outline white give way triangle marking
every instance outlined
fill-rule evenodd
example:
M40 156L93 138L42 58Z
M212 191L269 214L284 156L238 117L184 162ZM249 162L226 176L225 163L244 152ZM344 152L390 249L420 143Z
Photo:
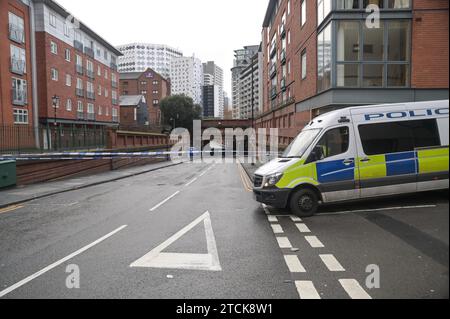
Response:
M220 263L215 239L212 227L210 212L207 212L201 216L178 232L163 243L130 265L130 267L153 268L182 269L193 270L216 271L221 271L222 269ZM203 220L206 237L208 254L167 253L161 252L163 251L202 222Z

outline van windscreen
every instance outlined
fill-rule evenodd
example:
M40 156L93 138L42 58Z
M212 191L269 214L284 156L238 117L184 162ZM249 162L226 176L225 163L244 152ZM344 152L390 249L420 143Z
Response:
M302 157L308 148L318 135L321 130L319 129L312 129L310 130L306 130L302 131L288 147L285 151L282 156L284 158L298 158Z

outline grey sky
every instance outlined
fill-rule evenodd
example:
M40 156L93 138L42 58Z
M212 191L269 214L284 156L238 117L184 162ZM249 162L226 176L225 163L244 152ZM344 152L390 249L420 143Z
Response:
M225 77L225 90L231 95L231 69L233 61L233 51L245 45L259 44L261 40L261 27L268 1L262 0L129 0L124 1L110 0L56 0L60 4L113 45L117 45L134 42L142 42L166 44L181 49L186 56L194 54L204 62L213 60L224 69Z

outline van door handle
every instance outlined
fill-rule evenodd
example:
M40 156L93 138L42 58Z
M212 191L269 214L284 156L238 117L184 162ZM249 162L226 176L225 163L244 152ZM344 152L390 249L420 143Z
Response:
M345 165L350 165L354 163L354 160L350 159L346 159L348 160L344 160L343 163Z
M369 158L365 158L361 159L361 162L366 163L366 162L370 162L372 160Z

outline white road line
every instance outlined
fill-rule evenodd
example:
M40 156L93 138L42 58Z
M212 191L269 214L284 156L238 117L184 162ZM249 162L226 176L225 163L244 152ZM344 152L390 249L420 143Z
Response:
M163 205L170 200L176 196L181 192L179 191L177 191L177 192L167 198L151 209L150 208L150 212L153 212L154 211Z
M285 255L284 258L287 265L291 273L305 273L306 271L299 259L298 256L294 255Z
M198 179L196 176L195 178L185 185L185 187L187 187L194 183L194 182L198 180Z
M293 222L302 222L302 219L296 216L292 216L292 214L290 217Z
M320 255L320 259L321 258L323 262L329 270L329 271L334 272L343 272L346 270L345 269L334 256L335 255L330 254L326 254L324 255Z
M13 291L33 280L42 275L64 263L80 254L97 245L127 227L127 225L123 225L117 229L101 238L88 245L56 262L46 267L32 275L24 279L2 291L0 291L0 298L3 297Z
M300 297L300 299L321 299L320 295L319 294L314 286L313 282L309 281L296 281L295 284Z
M298 224L297 222L296 226L301 233L311 233L311 232L307 225L303 224Z
M305 238L311 246L313 248L323 248L325 247L319 239L315 236L305 236Z
M269 223L270 221L271 223L274 222L278 222L278 218L275 216L268 216Z
M361 287L357 280L353 279L341 279L339 281L342 286L349 296L353 299L372 299L370 295Z
M374 212L386 211L405 210L410 209L431 208L435 208L438 206L436 205L422 205L418 206L410 206L394 207L390 207L375 209L352 210L336 212L326 213L321 213L316 216L322 216L341 215L353 213L360 213L369 212L367 213Z
M287 237L277 237L277 240L280 248L285 249L292 248L292 245Z
M271 226L273 230L274 233L277 234L283 234L284 232L282 227L280 226L282 225L276 224L272 224Z
M262 206L264 210L267 215L270 215L271 213L267 205L263 204L262 205Z

